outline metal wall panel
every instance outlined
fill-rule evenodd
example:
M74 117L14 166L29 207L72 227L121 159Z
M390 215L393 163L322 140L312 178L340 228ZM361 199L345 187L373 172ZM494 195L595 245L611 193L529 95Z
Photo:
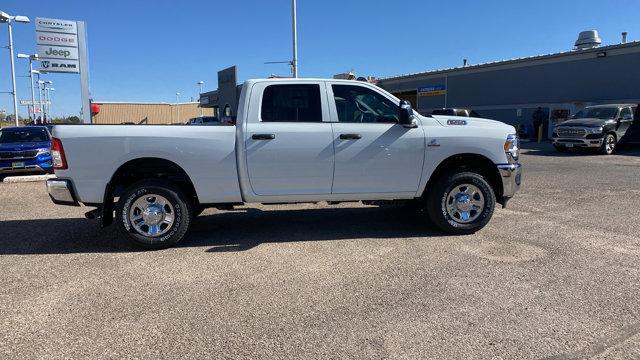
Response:
M170 124L185 123L191 118L199 116L201 111L197 103L173 104L147 104L125 103L105 103L95 102L101 106L98 114L93 115L93 124L120 124L126 122L138 123L145 119L147 124ZM204 115L213 116L213 108L204 108L202 111Z

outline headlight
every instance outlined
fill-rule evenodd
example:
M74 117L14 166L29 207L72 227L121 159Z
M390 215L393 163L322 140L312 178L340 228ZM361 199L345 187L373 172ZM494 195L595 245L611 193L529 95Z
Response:
M41 148L40 150L39 148L36 156L44 155L46 156L50 155L50 149L48 148Z
M509 134L504 144L504 149L505 153L509 154L514 161L518 161L519 155L519 139L517 135L515 134Z
M598 134L602 133L603 129L603 127L592 127L590 128L586 128L586 132L589 134Z

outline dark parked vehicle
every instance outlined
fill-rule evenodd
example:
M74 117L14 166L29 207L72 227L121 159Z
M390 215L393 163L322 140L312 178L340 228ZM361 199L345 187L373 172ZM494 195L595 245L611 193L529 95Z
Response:
M187 124L190 125L221 125L219 118L211 116L203 116L199 117L191 118Z
M552 137L554 147L561 152L571 148L579 148L596 149L602 154L611 155L619 143L630 141L632 133L636 131L638 118L634 123L634 114L637 110L637 104L610 104L585 107L566 121L558 125L554 130Z
M47 128L43 126L26 126L24 127L16 127L4 128L0 130L0 176L16 173L36 171L52 173L51 138Z
M432 111L431 115L443 115L452 116L473 117L478 117L476 118L482 117L476 111L468 109L447 108L443 108L441 109L436 109Z

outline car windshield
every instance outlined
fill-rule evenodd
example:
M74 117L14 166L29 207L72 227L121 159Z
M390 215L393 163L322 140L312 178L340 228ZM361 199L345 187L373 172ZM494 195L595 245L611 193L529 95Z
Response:
M594 118L606 120L615 118L618 112L618 108L610 107L612 108L606 107L595 107L591 108L586 108L581 110L572 117L573 119L588 118Z
M32 142L39 142L50 141L49 136L45 128L38 128L34 129L4 129L0 131L0 143L9 143Z

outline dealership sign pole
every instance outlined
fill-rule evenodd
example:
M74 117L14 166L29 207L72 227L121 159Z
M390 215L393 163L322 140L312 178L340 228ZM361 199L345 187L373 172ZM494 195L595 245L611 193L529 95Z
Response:
M36 32L38 56L41 66L39 71L49 73L80 73L82 105L82 119L84 123L91 123L89 80L88 55L86 37L86 24L82 21L73 21L57 19L40 18L36 18Z

